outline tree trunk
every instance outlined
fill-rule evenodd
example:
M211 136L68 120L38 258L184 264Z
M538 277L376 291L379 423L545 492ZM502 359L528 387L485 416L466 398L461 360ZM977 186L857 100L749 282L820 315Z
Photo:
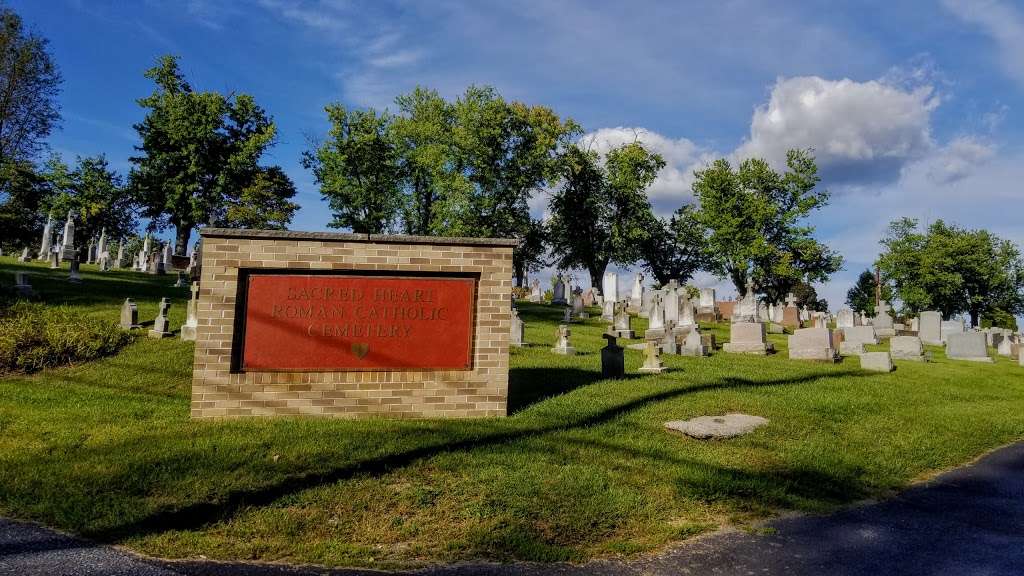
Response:
M980 311L976 309L973 309L969 311L971 322L971 328L976 328L979 326L980 316Z
M594 263L588 266L588 271L591 281L591 286L604 296L603 289L603 277L607 268L607 262L603 263Z
M514 278L514 285L518 287L523 287L525 279L526 274L525 267L525 263L519 262L515 263Z
M176 232L175 255L183 256L187 255L187 249L191 234L191 226L179 224L175 226Z

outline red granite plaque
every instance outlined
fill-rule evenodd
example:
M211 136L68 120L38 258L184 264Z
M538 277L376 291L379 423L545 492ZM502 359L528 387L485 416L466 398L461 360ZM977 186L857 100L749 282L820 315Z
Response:
M354 371L371 370L470 369L475 285L473 278L274 274L253 274L248 279L240 369L248 371Z

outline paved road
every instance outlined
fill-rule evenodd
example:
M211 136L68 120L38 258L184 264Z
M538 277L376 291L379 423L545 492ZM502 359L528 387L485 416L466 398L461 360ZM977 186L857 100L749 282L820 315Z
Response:
M489 565L471 564L437 567L419 573L431 575L463 575L526 576L544 574L581 575L701 575L746 576L750 575L905 576L942 575L1021 576L1024 572L1024 442L991 453L972 466L952 471L884 502L860 506L828 516L806 516L781 519L768 524L775 532L764 537L740 532L719 533L653 557L632 562L602 561L581 565ZM34 525L0 519L0 575L233 576L253 574L259 576L354 575L381 574L373 571L329 571L316 568L186 562L163 562L139 558L111 547L96 546Z

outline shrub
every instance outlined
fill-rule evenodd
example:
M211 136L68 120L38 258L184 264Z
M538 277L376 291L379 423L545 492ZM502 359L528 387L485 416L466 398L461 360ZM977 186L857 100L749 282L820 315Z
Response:
M113 354L131 341L132 335L123 331L114 323L98 319L86 318L67 306L48 307L41 304L18 300L12 305L0 310L0 373L11 372L33 372L48 367L67 365L90 360Z

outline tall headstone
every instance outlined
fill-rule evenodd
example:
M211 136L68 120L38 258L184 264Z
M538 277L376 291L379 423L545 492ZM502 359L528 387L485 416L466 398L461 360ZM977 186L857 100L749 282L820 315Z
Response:
M676 280L670 280L663 291L664 295L662 300L664 325L668 329L673 328L679 321L679 300L680 292L685 289L680 286Z
M163 248L161 260L163 264L165 272L173 268L173 262L172 258L173 252L173 248L170 242L167 242Z
M966 329L963 319L956 320L942 321L941 324L941 339L943 343L947 343L949 335L964 333Z
M840 328L855 327L854 313L853 310L847 308L843 308L837 314L836 328Z
M107 256L108 249L107 242L108 242L106 234L105 228L106 227L102 228L100 237L97 246L97 260L100 260Z
M87 246L86 259L86 263L91 264L95 262L96 242L94 238L90 238Z
M831 331L824 327L814 327L795 330L793 334L788 339L789 358L793 359L822 361L827 362L836 362L837 352L833 343Z
M1010 334L1003 335L996 347L997 354L1006 357L1014 357L1015 346L1017 345L1017 338L1012 333Z
M114 263L114 268L120 269L123 265L124 253L124 248L125 242L123 239L118 241L118 247L116 259Z
M717 322L720 318L718 309L716 305L716 291L712 288L702 288L699 295L697 315L697 320L705 322Z
M53 221L52 214L50 214L45 225L43 230L40 248L38 256L38 260L47 260L51 251L52 246L53 226Z
M643 283L644 275L639 272L635 274L630 296L630 306L635 312L639 312L642 308L644 291Z
M618 291L618 278L616 273L612 272L606 272L603 277L602 282L603 307L602 318L607 321L613 321L615 312L615 303L619 300Z
M73 283L81 283L82 279L80 273L80 266L78 250L72 250L70 257L70 265L68 282Z
M875 329L876 334L880 338L889 338L896 335L893 318L889 313L891 309L887 301L882 300L876 308L876 315L872 321L872 325Z
M781 323L784 326L795 330L796 329L801 328L802 324L800 317L800 312L797 306L797 300L793 294L788 294L786 301L786 306L783 310L783 317Z
M572 313L575 318L580 319L585 319L589 317L585 309L582 290L576 289L578 290L573 291L572 298Z
M684 287L678 301L679 311L679 316L677 328L682 328L687 330L697 325L695 309L694 303L690 299Z
M191 284L191 297L186 306L186 321L182 326L180 332L180 339L184 341L196 341L196 330L198 326L198 316L197 311L199 287L198 283ZM514 319L513 326L518 318L514 307L512 311Z
M161 299L159 306L158 313L154 321L153 328L148 332L148 336L152 338L164 338L172 336L174 334L170 331L168 313L170 306L170 300L166 297Z
M730 342L723 344L723 350L727 352L736 353L756 354L763 355L774 349L772 345L766 341L766 325L759 322L733 322L730 327Z
M753 282L748 280L745 293L739 302L733 312L731 320L734 323L745 323L758 322L758 303L754 288Z
M962 332L958 333L948 333L946 341L946 354L947 358L957 360L964 360L980 362L993 362L993 360L988 354L986 339L984 334L980 332Z
M55 249L51 249L49 254L50 264L50 269L58 269L60 266L59 255L59 251Z
M934 311L924 311L919 314L919 336L924 344L940 346L943 342L942 335L942 317L940 312Z
M61 254L61 259L77 259L77 254L74 254L74 235L75 227L73 217L73 212L69 210L62 237Z
M652 299L648 314L648 328L645 334L645 339L659 339L663 337L665 333L665 318L664 309L662 303L662 298L659 294L655 294Z
M624 349L616 344L616 336L612 334L602 334L607 342L606 346L601 349L601 356L602 378L622 378L625 372L624 367ZM622 304L625 309L628 301L623 300Z
M555 347L551 349L552 353L564 355L575 355L576 352L570 341L571 333L569 326L564 324L560 324L557 330Z
M698 327L694 326L684 338L679 350L679 355L702 357L708 355L708 350L701 333Z
M137 266L140 272L146 272L150 262L151 250L151 242L150 235L147 233L144 238L143 242L143 246L139 253Z
M22 254L19 259L20 262L28 262L31 260L30 251L28 247L24 247Z
M662 373L665 369L661 357L661 349L656 340L646 340L644 344L644 364L638 371L642 373L651 373L655 374Z
M131 298L127 298L121 307L120 326L121 328L127 330L141 328L141 326L138 321L138 310L136 305Z
M553 288L553 295L552 304L559 305L566 305L567 303L565 289L565 283L562 275L560 272L556 277L556 279Z

